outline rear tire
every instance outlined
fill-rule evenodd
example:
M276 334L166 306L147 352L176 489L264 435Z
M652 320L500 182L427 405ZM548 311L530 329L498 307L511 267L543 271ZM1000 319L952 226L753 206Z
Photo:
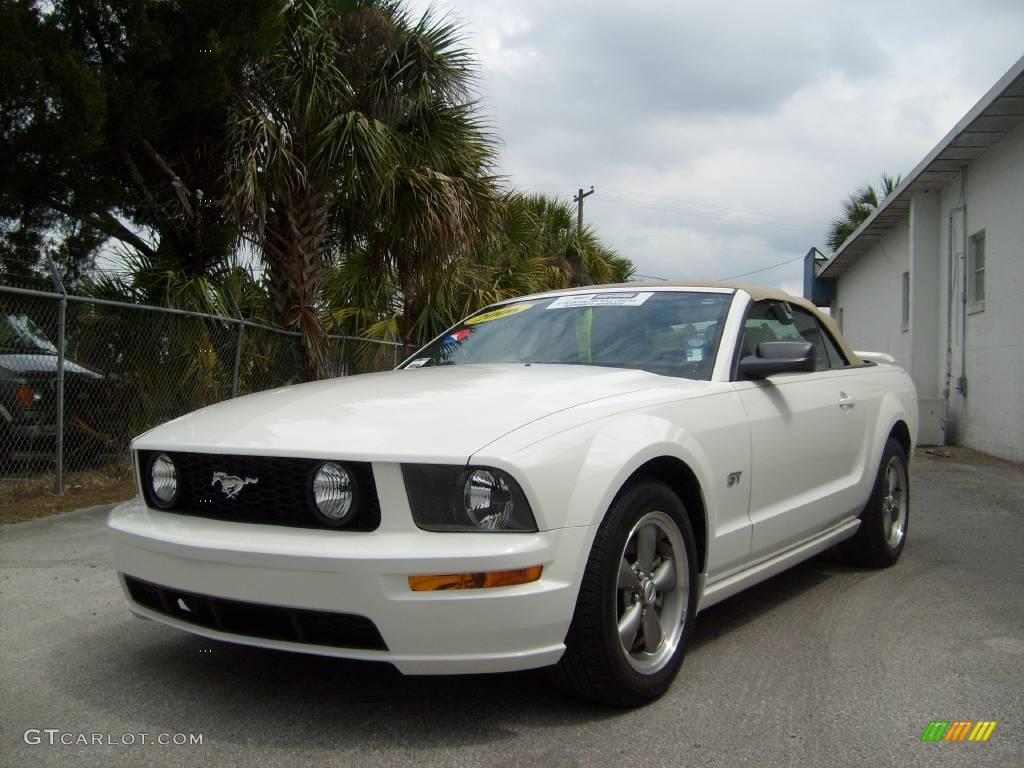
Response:
M901 444L890 436L886 443L871 496L860 516L861 524L856 534L851 538L841 543L840 548L847 559L858 565L877 568L889 567L897 562L905 544L909 521L910 503L909 473L906 454Z
M697 596L695 543L683 503L664 483L643 479L628 486L616 498L598 530L586 566L572 622L566 638L566 651L554 671L558 684L573 695L601 705L624 708L643 705L663 695L679 672L694 619Z

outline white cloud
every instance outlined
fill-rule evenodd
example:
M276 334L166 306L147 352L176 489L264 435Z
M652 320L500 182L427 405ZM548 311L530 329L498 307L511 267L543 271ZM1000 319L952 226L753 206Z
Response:
M608 0L543 1L443 0L432 5L465 21L468 42L481 58L483 103L504 142L503 171L520 188L566 196L593 183L598 193L586 200L585 217L608 243L635 262L641 274L714 279L793 259L824 240L825 226L849 191L886 173L907 173L1019 57L1024 36L1024 4L1010 0L965 3L940 0L894 3L872 0L855 3L795 1L715 4L661 0L625 4ZM797 261L747 279L799 288L801 264ZM427 8L427 0L414 0L413 8Z

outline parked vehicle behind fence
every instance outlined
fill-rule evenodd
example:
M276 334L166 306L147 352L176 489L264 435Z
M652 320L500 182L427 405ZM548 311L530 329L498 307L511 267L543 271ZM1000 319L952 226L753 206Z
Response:
M0 320L0 461L9 464L50 464L54 463L57 431L57 409L58 349L42 329L26 314L6 313ZM107 442L102 430L103 374L66 358L63 365L65 387L64 404L66 424L65 456L71 464L84 462L86 447L94 457L99 453L94 447Z

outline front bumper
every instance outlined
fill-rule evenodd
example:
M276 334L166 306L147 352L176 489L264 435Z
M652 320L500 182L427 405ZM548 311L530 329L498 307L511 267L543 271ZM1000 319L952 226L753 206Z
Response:
M561 658L593 530L584 527L525 534L452 533L383 529L365 533L299 529L226 522L154 511L137 499L113 509L109 522L114 560L117 573L175 590L262 605L346 614L368 618L379 631L388 650L327 646L229 633L183 621L135 602L125 589L133 613L208 637L257 646L332 656L389 662L407 675L500 672L547 666ZM407 581L409 575L491 571L543 565L540 581L511 587L435 592L412 592Z
M6 427L4 433L0 437L4 445L0 446L0 452L15 462L28 462L53 461L55 457L56 439L56 426L52 424L12 423Z

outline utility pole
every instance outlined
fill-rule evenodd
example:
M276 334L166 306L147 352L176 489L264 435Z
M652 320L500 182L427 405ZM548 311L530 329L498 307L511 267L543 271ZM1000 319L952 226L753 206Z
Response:
M577 229L578 234L582 231L583 213L583 199L595 193L592 185L589 191L585 193L582 187L578 189L578 195L572 199L578 204Z

